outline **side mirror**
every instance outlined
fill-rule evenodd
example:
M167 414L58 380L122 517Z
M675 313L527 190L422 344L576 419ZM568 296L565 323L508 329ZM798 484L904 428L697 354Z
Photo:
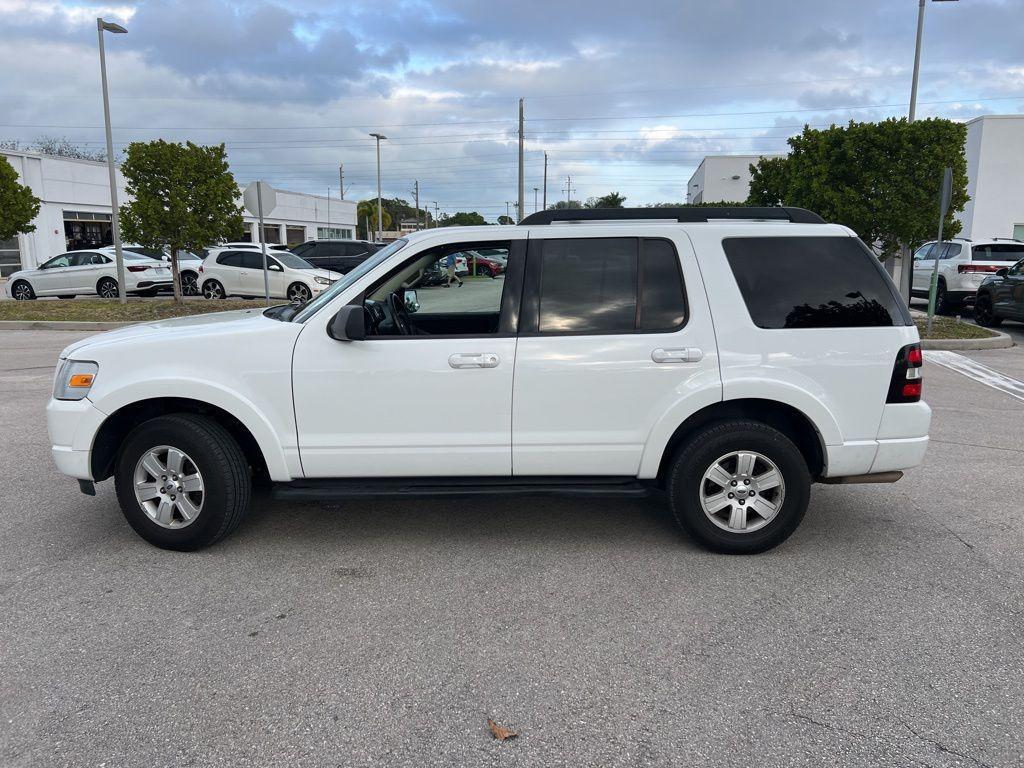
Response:
M1005 277L1008 273L1009 269L1004 267L999 269L995 272L995 275L1001 277Z
M327 328L327 332L330 337L339 341L346 341L365 340L366 334L364 309L361 305L349 305L342 308L332 319Z
M269 265L268 266L268 270L271 271L276 271L280 272L282 271L282 267L276 264L271 264Z
M418 311L420 307L418 300L417 291L410 289L406 289L404 292L404 302L406 310L411 313L414 313Z

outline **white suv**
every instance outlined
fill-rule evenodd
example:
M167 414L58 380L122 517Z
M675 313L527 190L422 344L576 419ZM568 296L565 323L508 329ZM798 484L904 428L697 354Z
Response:
M912 296L928 298L934 266L938 259L938 282L936 292L936 311L941 314L951 314L967 300L973 301L977 291L984 279L1002 269L1010 266L1024 257L1024 242L1010 239L973 240L957 238L939 243L933 241L923 245L914 253Z
M891 482L924 459L931 411L921 399L921 354L917 331L886 272L853 232L800 209L676 209L547 211L528 217L521 226L429 229L396 240L309 302L138 325L77 342L62 352L47 416L53 455L60 470L94 494L94 483L112 477L125 518L147 542L170 549L198 549L227 535L245 516L253 477L271 481L278 499L332 499L401 494L665 494L678 523L705 546L724 552L752 553L774 546L791 535L807 509L811 482ZM484 248L508 254L504 280L468 280L462 289L427 284L423 276L446 254Z
M276 251L267 253L267 285L264 281L262 252L257 249L213 248L198 268L198 281L201 292L207 299L222 299L231 296L255 297L264 296L267 286L271 297L302 303L320 294L341 277L341 274L317 268L290 252Z

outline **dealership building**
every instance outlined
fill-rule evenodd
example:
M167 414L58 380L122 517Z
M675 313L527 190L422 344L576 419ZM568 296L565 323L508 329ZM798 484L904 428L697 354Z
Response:
M41 203L34 231L0 243L0 279L20 269L31 268L60 253L112 244L109 178L107 163L26 152L0 150L0 157L4 157L18 173L20 183L28 186ZM267 243L296 244L313 239L350 239L354 237L356 225L356 205L355 201L332 199L323 196L277 190L277 204L273 211L264 216L263 238ZM256 217L244 212L245 238L258 241L258 223ZM127 200L124 180L118 169L116 173L119 202Z
M963 226L959 236L978 240L990 238L1014 238L1024 241L1024 115L987 115L967 121L966 152L969 200L958 218ZM718 155L705 157L689 181L687 198L689 203L728 201L745 201L748 197L751 178L749 167L766 155ZM936 198L941 178L941 169L936 169Z

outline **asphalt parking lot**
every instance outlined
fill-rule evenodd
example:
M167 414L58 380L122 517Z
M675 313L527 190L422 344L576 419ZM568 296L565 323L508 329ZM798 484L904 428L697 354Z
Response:
M159 551L135 536L116 508L111 482L88 498L51 466L43 412L58 350L83 334L0 331L0 725L0 766L442 766L839 765L1012 766L1024 762L1024 520L1024 401L936 364L926 364L925 397L936 411L927 463L893 486L815 486L807 519L787 544L759 557L724 557L701 551L676 532L660 501L462 500L397 501L334 505L280 503L258 496L246 525L218 547L192 555ZM1024 352L1018 348L964 354L1014 378L1024 379ZM520 732L519 738L499 744L486 729L487 717Z

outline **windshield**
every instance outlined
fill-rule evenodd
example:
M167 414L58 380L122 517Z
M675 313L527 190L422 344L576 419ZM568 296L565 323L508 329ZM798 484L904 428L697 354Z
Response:
M201 260L201 257L191 252L183 250L179 250L177 253L177 259L180 261L188 261Z
M333 284L330 288L300 308L290 319L295 322L304 322L311 317L321 308L363 276L403 248L407 243L407 239L398 239L389 245L376 252Z
M1024 244L1018 243L995 243L991 244L977 244L972 247L972 261L990 261L1015 262L1024 256Z
M289 252L283 251L273 251L273 257L283 264L293 269L315 269L313 265Z

